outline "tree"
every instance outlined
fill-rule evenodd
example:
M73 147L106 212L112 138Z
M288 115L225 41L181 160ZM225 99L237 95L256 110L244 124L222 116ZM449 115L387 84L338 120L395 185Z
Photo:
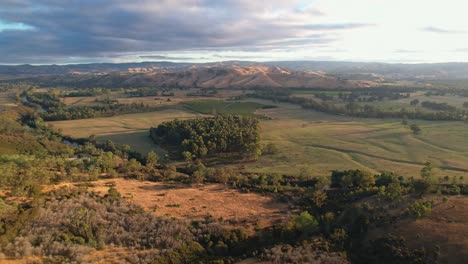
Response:
M227 184L229 180L233 175L234 173L232 169L224 167L224 168L217 169L215 176L216 177L216 181L225 185Z
M378 198L383 199L389 201L399 201L401 198L405 190L404 189L399 182L393 182L385 186L381 186L379 189L378 194Z
M402 125L407 126L408 124L408 119L407 115L404 115L402 121Z
M408 212L413 216L417 218L420 218L431 211L433 205L431 201L416 201L408 207Z
M150 151L147 155L145 160L146 162L146 166L149 167L156 167L154 166L158 165L159 160L159 156L153 151Z
M429 181L418 179L413 182L413 187L416 193L420 196L421 196L424 194L428 193L432 190L432 186Z
M131 149L131 147L129 145L125 144L124 143L121 147L122 151L127 152L128 153Z
M433 175L433 171L432 173L433 167L433 165L430 161L426 162L424 167L420 170L420 173L421 177L425 180L429 180Z
M91 142L95 144L97 139L96 140L96 135L95 134L91 134L88 139L90 143Z
M433 176L433 164L430 162L426 162L425 165L420 171L421 180L416 180L413 184L413 186L415 190L420 196L433 190L434 183L436 182L435 178Z
M192 183L197 184L201 184L204 182L206 173L206 168L201 162L197 164L197 168L193 174L191 179Z
M96 161L96 165L100 167L101 168L103 172L108 172L116 167L116 161L114 156L112 152L108 151L110 152L105 152L104 154L99 156Z
M315 191L311 194L311 200L313 203L315 207L320 208L326 203L327 196L326 192L319 190Z
M296 232L300 234L303 238L307 238L318 230L319 224L317 220L311 215L306 211L305 211L300 214L301 215L296 215L292 217L292 219L288 222L287 227L288 230Z
M248 144L246 148L245 156L248 158L250 158L253 160L257 160L262 153L262 151L261 147L257 144Z
M413 134L418 135L421 133L422 129L416 124L412 124L410 127L411 131L412 129Z
M182 157L183 156L185 161L188 162L192 161L193 160L193 156L191 152L187 151L183 151L182 153Z
M117 149L114 143L112 143L114 142L110 140L106 140L105 145L105 149L109 150L110 151L115 152Z
M463 105L464 108L468 108L468 102L464 102Z
M279 150L278 148L275 144L270 142L271 143L266 144L263 148L262 150L262 154L275 154L279 152Z
M410 104L411 106L415 106L419 104L421 102L417 99L415 99L411 101Z
M331 176L331 180L332 186L337 187L341 187L346 188L353 187L366 188L375 185L375 180L374 176L369 173L365 171L357 170L349 170L345 171L333 171Z

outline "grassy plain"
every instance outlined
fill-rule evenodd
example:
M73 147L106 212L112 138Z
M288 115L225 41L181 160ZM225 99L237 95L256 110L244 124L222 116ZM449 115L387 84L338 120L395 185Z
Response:
M184 103L187 108L195 112L206 114L218 113L219 114L252 114L258 109L266 106L260 103L254 102L229 101L217 100L195 100L193 101L188 101Z
M199 92L199 89L189 89L187 90L170 90L175 96L155 96L133 97L127 97L127 95L120 91L115 91L105 95L78 97L67 97L61 98L62 102L70 106L77 106L96 105L100 104L95 99L111 99L116 100L120 103L127 104L135 103L139 104L141 103L152 106L172 106L189 101L200 100L212 100L217 99L219 100L236 96L241 95L243 91L231 90L219 90L217 94L213 97L199 96L189 96L186 94Z
M426 161L432 161L437 168L434 173L439 177L465 175L465 182L468 178L468 142L466 138L468 131L468 125L462 122L424 121L410 121L410 123L417 123L423 130L420 135L414 135L408 127L402 125L400 120L390 119L366 119L332 115L306 110L294 105L279 103L277 108L259 109L264 105L273 105L269 100L249 100L238 102L227 102L219 100L194 100L183 103L191 107L169 109L148 113L131 114L106 118L50 122L55 127L61 129L64 134L76 137L86 137L94 133L99 140L111 140L118 144L129 144L135 150L146 153L150 150L155 150L161 153L161 149L155 147L147 135L148 128L175 118L190 118L201 115L199 113L211 113L214 108L217 113L253 113L271 117L273 120L262 120L261 124L263 141L275 143L279 149L277 154L263 156L255 163L234 164L245 167L246 171L292 174L327 175L333 170L356 169L364 169L372 172L393 171L401 175L418 177L420 169Z
M197 113L192 113L178 109L167 109L162 111L154 112L140 113L123 115L111 117L75 120L49 122L49 124L56 128L61 130L64 135L80 138L88 137L94 134L99 141L111 140L118 144L128 144L135 150L144 153L154 150L162 153L161 149L156 147L152 141L148 138L148 129L165 121L169 121L176 118L183 119L199 116Z
M257 111L257 114L265 114L273 119L262 121L262 133L264 142L271 142L277 145L280 151L273 155L262 156L258 162L245 165L247 170L259 172L275 172L284 173L322 175L336 169L364 169L372 172L387 171L393 171L405 176L411 176L418 177L420 169L426 161L432 161L439 169L435 170L438 176L468 175L468 142L464 139L468 131L468 125L462 122L438 122L416 121L410 123L416 123L422 127L423 131L421 135L413 135L409 128L401 124L400 120L364 119L330 115L302 109L296 106L282 103L279 108L262 110Z

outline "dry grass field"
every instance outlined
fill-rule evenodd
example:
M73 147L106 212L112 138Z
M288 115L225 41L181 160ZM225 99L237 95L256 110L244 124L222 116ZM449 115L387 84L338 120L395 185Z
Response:
M421 219L399 221L390 227L376 230L369 235L374 236L378 236L382 234L391 234L405 237L411 247L433 249L437 244L440 248L441 252L439 263L443 263L460 264L465 263L468 256L468 198L463 196L449 196L448 202L442 202L440 198L433 197L436 203L431 212Z
M286 220L291 212L288 208L288 204L274 201L271 197L262 195L255 193L243 193L220 184L215 184L196 186L177 183L166 183L145 181L129 180L119 178L94 181L90 190L103 194L107 193L109 186L113 186L128 200L159 216L165 215L189 221L202 220L208 217L212 217L217 220L221 219L226 225L242 227L252 230L256 227L264 227L269 226L274 223L282 222Z

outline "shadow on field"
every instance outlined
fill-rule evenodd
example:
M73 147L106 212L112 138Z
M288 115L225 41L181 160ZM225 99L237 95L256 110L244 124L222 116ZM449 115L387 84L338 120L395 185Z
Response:
M167 153L165 150L154 144L154 143L149 136L149 130L138 130L140 131L135 131L119 133L108 134L98 135L97 137L98 141L103 142L107 140L111 140L113 142L117 145L121 145L126 144L130 146L132 150L139 152L144 155L151 151L155 151L159 156L163 156Z

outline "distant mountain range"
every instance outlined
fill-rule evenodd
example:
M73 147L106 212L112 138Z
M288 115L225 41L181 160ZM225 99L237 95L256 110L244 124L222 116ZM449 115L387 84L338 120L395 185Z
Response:
M132 68L124 72L96 73L51 74L45 75L38 75L27 79L45 86L93 87L97 86L102 87L172 87L189 88L193 87L208 88L270 88L293 87L316 88L357 88L374 86L378 83L372 81L356 80L346 80L318 71L294 71L278 67L256 66L205 66L203 67L191 67L181 70L175 70L156 68Z
M57 65L41 65L37 66L29 65L0 65L0 79L7 80L24 79L49 85L63 85L79 87L88 86L107 86L136 87L149 86L178 87L213 87L217 88L240 87L319 87L326 88L349 87L372 87L386 82L401 81L415 81L459 79L468 79L468 63L407 64L396 64L352 62L308 61L283 61L269 62L227 61L226 62L202 63L147 62L133 63L104 63Z
M281 61L263 62L241 61L230 61L207 63L191 63L183 62L179 63L162 61L160 62L115 63L70 64L66 65L0 65L0 74L6 75L43 74L96 73L124 72L130 69L138 69L179 71L194 67L220 67L243 66L266 66L287 68L291 70L304 71L322 71L330 73L371 73L383 75L389 75L405 77L434 78L468 78L468 63L438 63L416 64L401 64L379 63L355 62L325 61Z

